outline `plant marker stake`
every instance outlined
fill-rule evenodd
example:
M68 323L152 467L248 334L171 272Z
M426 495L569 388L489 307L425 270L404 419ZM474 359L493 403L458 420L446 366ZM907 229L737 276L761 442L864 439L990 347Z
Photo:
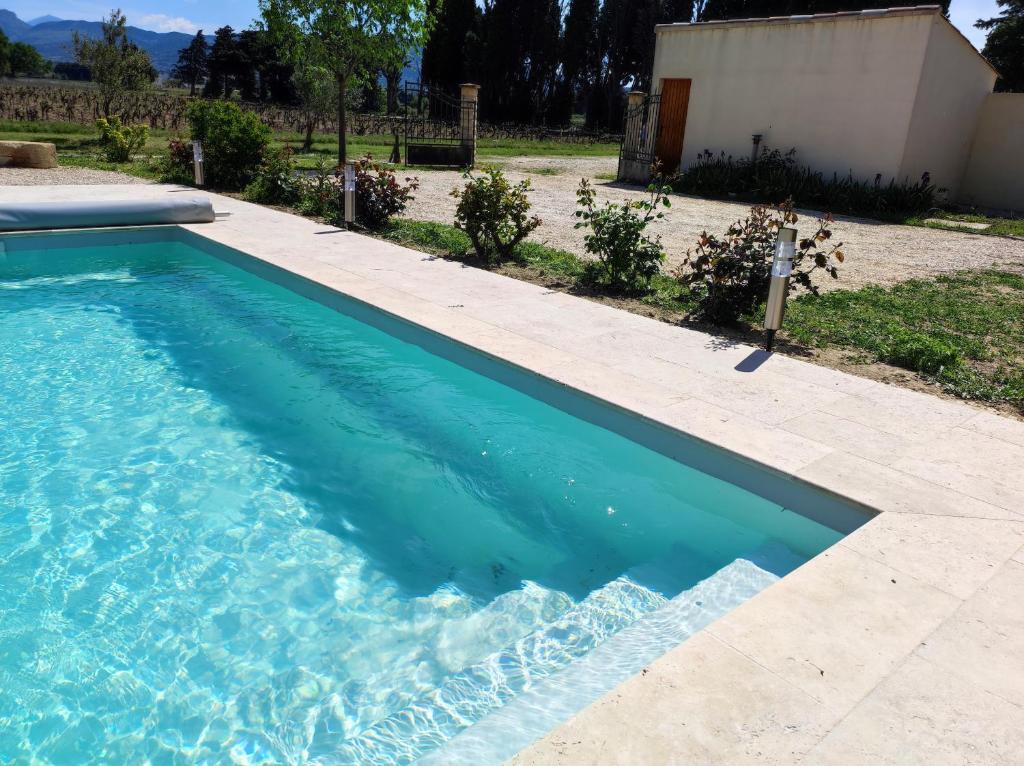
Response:
M195 185L200 187L205 185L203 150L201 141L196 140L192 143L194 163L194 175Z
M771 272L771 279L764 323L766 334L765 351L772 351L775 335L782 325L785 311L786 300L795 251L797 229L790 227L781 227L778 232Z
M355 172L354 163L349 162L345 164L344 173L344 218L347 229L353 228L355 217Z

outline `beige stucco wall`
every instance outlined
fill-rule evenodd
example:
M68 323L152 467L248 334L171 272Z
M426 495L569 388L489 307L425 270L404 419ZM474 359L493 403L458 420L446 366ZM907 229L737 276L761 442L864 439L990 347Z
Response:
M915 181L927 170L937 187L946 189L946 198L952 200L956 198L966 167L980 112L995 83L996 73L975 51L969 42L953 27L939 16L935 16L918 88L899 177Z
M988 96L981 110L964 178L958 194L958 202L998 210L1011 210L1024 213L1024 93L995 93Z
M654 69L654 88L662 78L680 77L693 79L683 150L683 166L689 165L704 148L748 157L753 133L763 133L765 146L782 149L796 148L798 160L826 173L853 174L859 178L901 178L924 163L933 174L947 176L947 168L915 145L914 155L905 157L911 132L926 142L941 131L932 124L936 114L947 112L951 106L931 92L953 67L964 66L969 72L953 76L969 80L974 99L979 79L974 64L985 63L968 49L957 50L946 37L931 45L936 29L950 28L936 10L917 9L883 16L856 15L817 20L658 27ZM934 57L950 56L929 75L929 94L919 100L919 85L929 52ZM955 167L966 163L966 151L952 161L949 183L956 185ZM968 143L974 128L966 128ZM965 64L960 53L973 58ZM950 132L962 130L958 123Z

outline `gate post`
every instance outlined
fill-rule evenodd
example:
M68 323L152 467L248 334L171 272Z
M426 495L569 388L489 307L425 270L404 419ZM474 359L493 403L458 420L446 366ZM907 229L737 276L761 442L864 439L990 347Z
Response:
M648 183L650 176L650 164L637 160L637 156L643 154L646 148L647 138L644 129L646 116L644 107L647 96L646 92L633 90L627 94L627 104L623 129L623 142L620 151L617 175L617 181Z
M477 139L477 125L478 103L480 85L471 83L460 84L461 99L460 120L460 132L461 142L467 157L467 166L475 165L475 154Z

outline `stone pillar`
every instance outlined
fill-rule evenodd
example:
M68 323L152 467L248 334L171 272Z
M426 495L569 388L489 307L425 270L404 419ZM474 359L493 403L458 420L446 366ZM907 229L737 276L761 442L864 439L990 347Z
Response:
M643 105L647 96L645 92L633 90L627 96L627 104L623 127L623 142L620 151L617 180L621 181L647 183L650 177L650 163L637 159L637 156L647 153L649 136L645 135Z
M466 149L467 163L471 167L475 162L475 154L477 139L478 104L480 85L469 83L460 84L461 100L460 133L462 146Z

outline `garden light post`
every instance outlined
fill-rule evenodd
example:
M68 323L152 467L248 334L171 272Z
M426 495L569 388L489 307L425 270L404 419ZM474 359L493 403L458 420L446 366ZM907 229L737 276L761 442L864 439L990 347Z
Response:
M789 281L792 270L796 244L797 230L791 227L781 227L778 232L771 272L771 277L764 324L766 335L765 349L770 352L772 349L776 332L781 328L784 317Z
M205 186L204 165L202 142L197 140L192 143L194 164L194 179L196 186Z
M344 219L347 229L352 229L355 221L355 170L354 163L348 161L344 167Z

